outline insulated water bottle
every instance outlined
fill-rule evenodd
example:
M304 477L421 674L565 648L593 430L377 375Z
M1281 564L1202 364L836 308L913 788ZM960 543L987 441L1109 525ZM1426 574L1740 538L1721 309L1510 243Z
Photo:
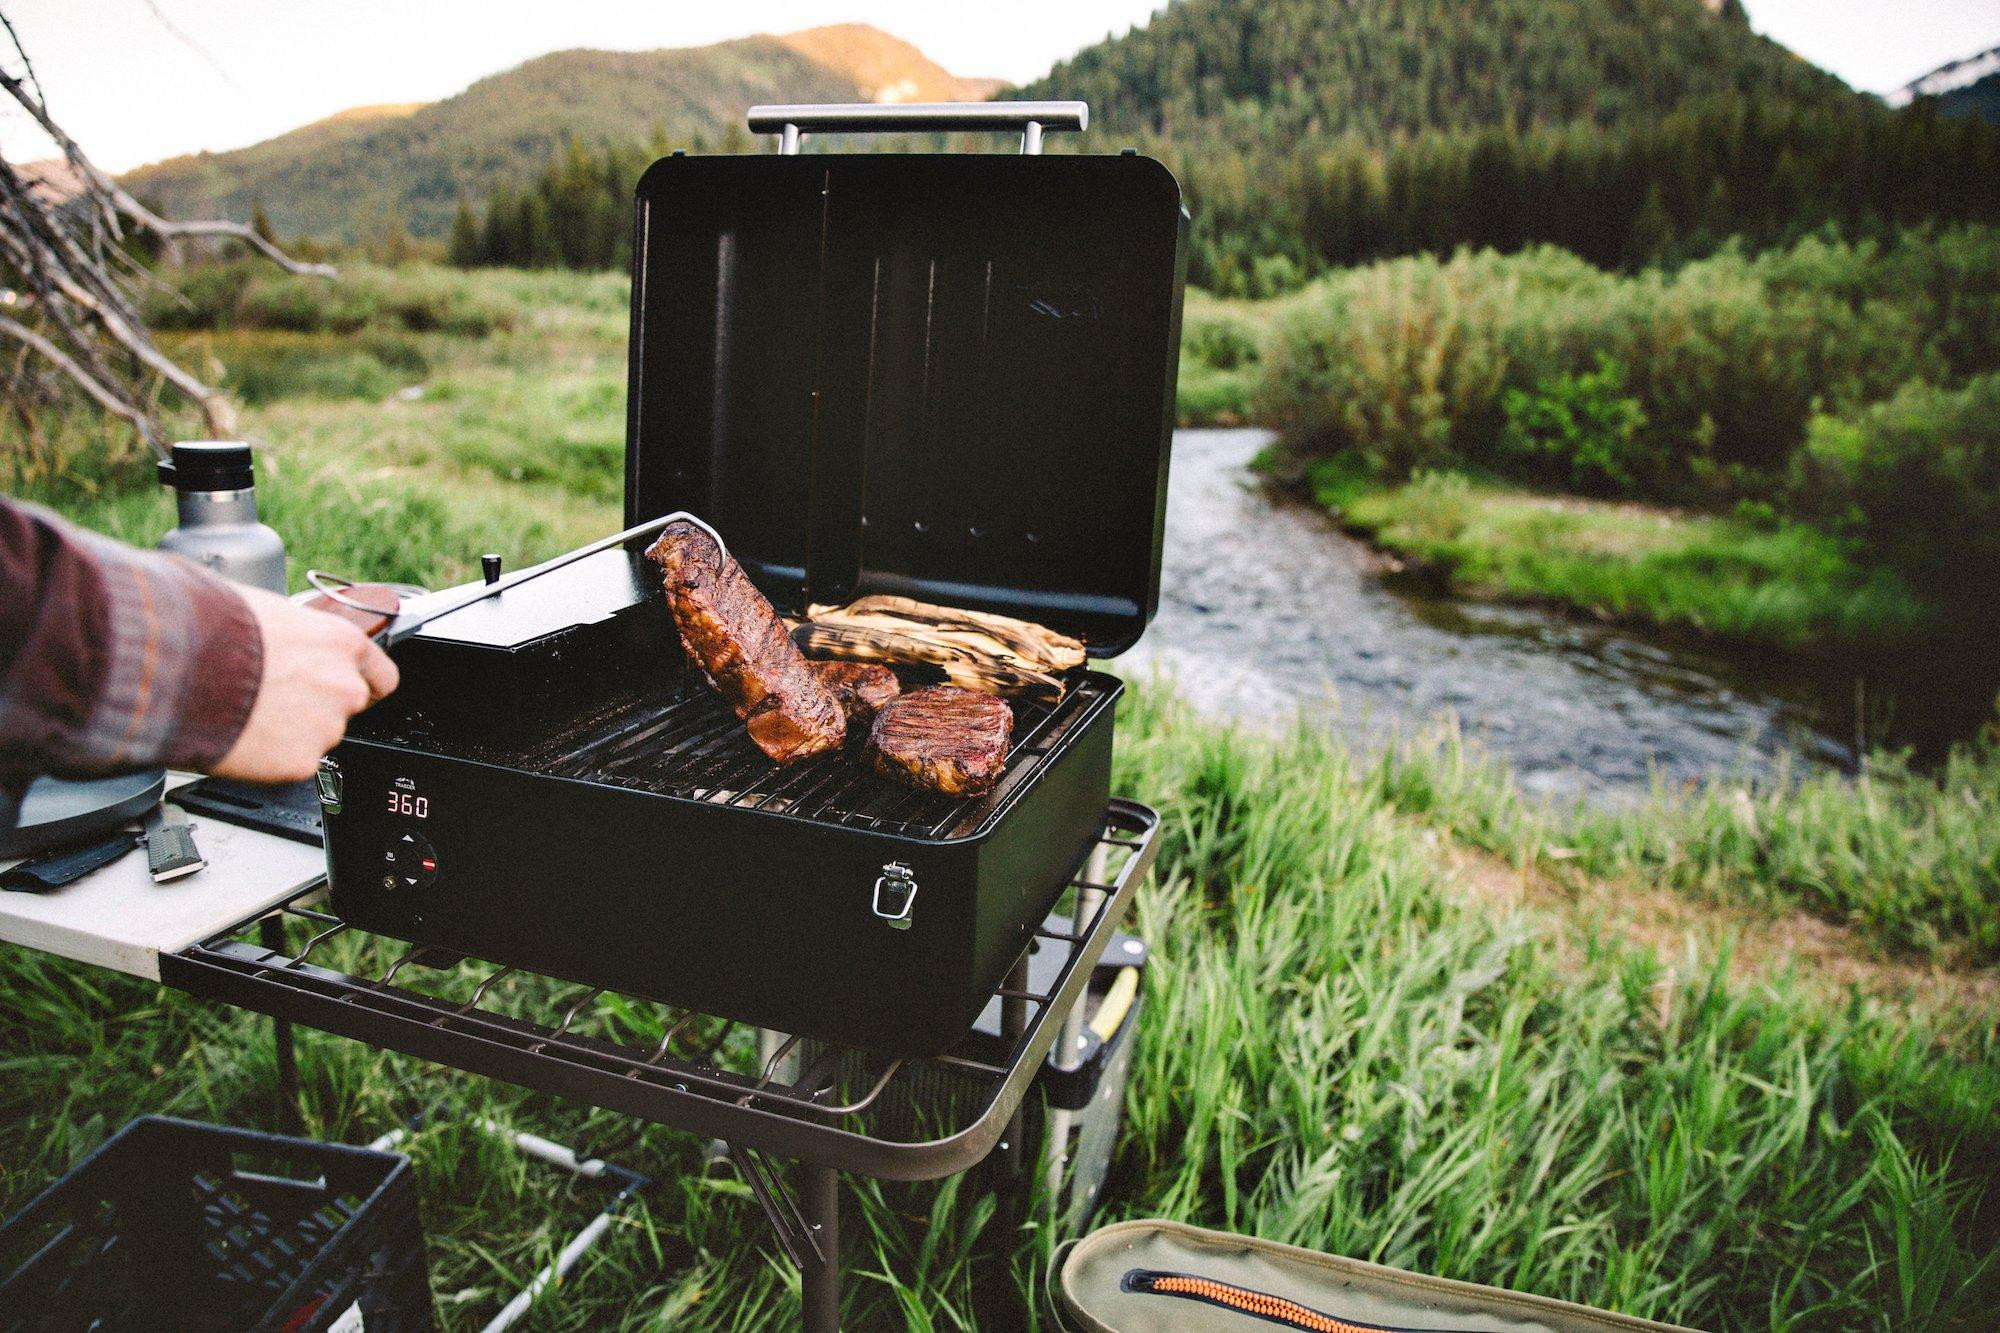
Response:
M170 460L159 463L160 479L175 490L179 525L160 540L160 549L186 557L228 579L284 594L287 590L284 542L280 536L258 518L251 445L236 441L193 441L173 444Z

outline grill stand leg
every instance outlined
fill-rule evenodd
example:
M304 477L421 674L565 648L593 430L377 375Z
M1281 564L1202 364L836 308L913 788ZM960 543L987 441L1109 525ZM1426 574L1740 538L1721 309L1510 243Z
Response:
M838 1175L832 1168L803 1164L803 1209L808 1226L818 1235L817 1253L807 1252L802 1269L802 1324L807 1333L836 1333L839 1328L842 1278L839 1266Z
M278 1119L280 1132L296 1136L304 1136L300 1088L292 1023L285 1018L273 1018L273 1040L279 1087ZM263 948L281 953L285 945L282 921L276 914L264 917L259 924L260 943Z
M728 1155L768 1219L781 1249L800 1270L802 1290L802 1326L807 1333L838 1333L842 1277L839 1266L838 1173L831 1168L799 1162L800 1190L795 1198L776 1168L759 1152L726 1144Z
M1013 1111L1001 1149L1005 1153L1006 1172L1010 1179L1020 1178L1028 1163L1025 1149L1026 1101L1025 1095ZM1003 996L1001 1019L1002 1038L1011 1045L1019 1041L1027 1026L1027 1001L1016 996ZM1026 993L1031 987L1028 954L1024 951L1011 970L1005 983L1007 990Z
M1069 1206L1060 1196L1069 1157L1071 1130L1076 1118L1073 1112L1056 1107L1048 1112L1045 1153L1046 1189L1058 1222L1081 1220L1068 1217ZM1088 986L1065 1016L1052 1060L1058 1070L1071 1071L1081 1064L1079 1053L1084 1026L1084 1014L1088 992ZM1071 930L1081 938L1093 924L1104 900L1104 891L1095 887L1078 889ZM1109 872L1109 847L1099 842L1089 856L1085 878L1091 885L1106 883ZM1098 960L1090 959L1083 964L1094 968Z

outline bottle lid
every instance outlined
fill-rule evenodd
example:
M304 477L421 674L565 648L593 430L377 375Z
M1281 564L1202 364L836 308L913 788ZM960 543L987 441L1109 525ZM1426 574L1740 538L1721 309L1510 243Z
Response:
M172 444L170 461L162 461L158 466L160 481L180 492L224 492L251 489L254 479L251 445L238 441L188 441Z

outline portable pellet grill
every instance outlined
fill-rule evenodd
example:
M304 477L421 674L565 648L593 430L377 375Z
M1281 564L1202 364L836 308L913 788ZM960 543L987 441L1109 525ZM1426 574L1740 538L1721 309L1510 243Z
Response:
M990 795L960 800L898 786L842 754L781 768L761 758L721 700L685 666L657 581L633 542L597 552L433 621L397 646L402 689L361 719L321 772L331 912L307 896L161 961L162 979L188 991L722 1141L804 1276L807 1327L838 1324L836 1172L912 1181L964 1172L1002 1143L1019 1152L1023 1097L1054 1047L1061 1067L1092 1051L1083 1002L1115 939L1117 924L1153 856L1157 816L1108 794L1116 677L1078 668L1058 701L1020 702L1004 775ZM1111 656L1136 643L1157 606L1187 224L1172 175L1137 154L1038 156L1044 130L1085 127L1082 103L753 108L750 128L783 135L780 155L667 158L646 172L637 195L626 485L627 523L682 509L701 516L783 612L883 591L1032 618ZM1023 154L797 154L804 133L932 132L1018 127ZM769 1157L801 1163L802 1188L790 1190Z

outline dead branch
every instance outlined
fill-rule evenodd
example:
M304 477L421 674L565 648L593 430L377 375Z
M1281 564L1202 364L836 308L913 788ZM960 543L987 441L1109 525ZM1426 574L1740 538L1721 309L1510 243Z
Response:
M115 392L101 383L51 341L8 316L0 315L0 334L17 340L49 361L105 410L130 422L151 448L157 450L161 447L156 428L145 411L125 401Z
M207 384L160 351L146 328L128 284L136 266L124 249L128 227L166 241L182 238L227 238L240 241L293 275L336 278L333 266L296 260L245 224L224 220L170 220L147 208L93 162L50 114L42 87L11 20L0 12L0 25L13 45L20 73L0 67L0 86L58 146L81 185L76 197L58 201L21 178L11 165L0 159L0 272L25 288L40 328L8 316L0 332L30 347L102 409L132 423L155 453L164 449L147 384L167 383L200 407L211 435L225 438L236 434L235 408L223 390ZM125 354L118 370L106 352Z
M338 276L338 269L330 264L301 261L289 255L259 234L249 225L227 220L206 220L172 221L158 216L119 187L114 187L118 210L162 239L185 237L227 237L243 241L288 272L298 275L332 279Z

